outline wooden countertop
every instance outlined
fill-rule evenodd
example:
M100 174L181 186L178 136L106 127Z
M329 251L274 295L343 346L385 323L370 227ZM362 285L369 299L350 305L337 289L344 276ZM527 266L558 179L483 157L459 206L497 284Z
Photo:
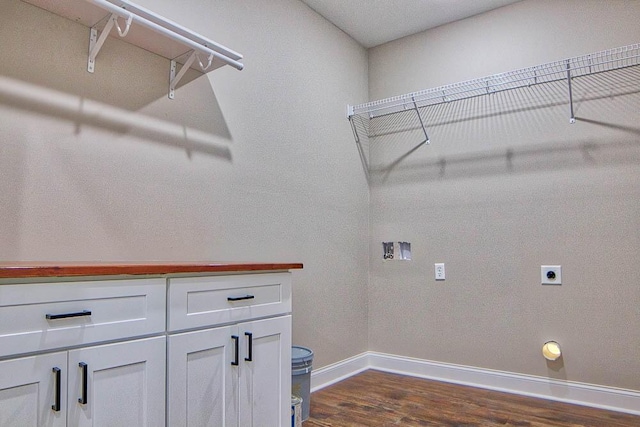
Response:
M131 275L155 275L201 273L217 273L284 270L299 269L303 268L303 264L299 263L218 263L196 262L141 262L137 263L119 262L108 263L92 262L73 263L69 262L0 262L0 278L18 278L92 276Z

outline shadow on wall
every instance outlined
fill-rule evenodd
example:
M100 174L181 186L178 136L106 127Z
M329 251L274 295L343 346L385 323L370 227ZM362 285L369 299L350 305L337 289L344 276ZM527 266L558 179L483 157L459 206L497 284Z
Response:
M640 165L640 142L627 140L605 141L590 140L579 142L559 142L495 151L488 151L471 154L446 156L423 161L398 165L399 161L393 163L392 168L370 169L371 185L400 185L404 183L420 182L449 179L463 179L483 176L547 171L618 164L633 164ZM640 132L640 128L632 128L633 133ZM602 124L608 127L612 124Z
M22 141L17 141L12 139L7 141L3 135L4 140L0 147L0 189L0 217L1 221L0 228L0 253L12 256L17 256L20 242L20 234L16 231L21 229L22 225L21 221L21 217L16 206L21 206L25 195L25 175L27 171L24 165L28 155L27 150Z
M582 77L574 82L574 107L577 123L569 125L569 107L566 81L507 91L420 108L420 114L433 145L426 146L424 133L415 110L367 119L355 116L353 123L361 137L358 145L364 165L368 170L369 182L375 186L513 173L520 173L615 164L640 164L640 127L636 117L640 100L640 66L599 75Z
M5 77L0 76L0 103L16 108L47 115L71 121L76 122L76 133L80 133L82 124L99 127L122 134L127 134L146 139L151 141L184 149L189 153L194 151L222 158L231 161L231 153L229 147L221 143L217 136L181 125L93 101L80 97L59 92Z

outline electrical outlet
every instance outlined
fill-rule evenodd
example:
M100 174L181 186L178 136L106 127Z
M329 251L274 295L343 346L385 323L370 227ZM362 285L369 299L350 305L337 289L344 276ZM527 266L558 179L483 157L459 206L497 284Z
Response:
M541 268L541 284L560 285L562 284L562 271L560 265L542 265Z
M435 280L444 281L445 279L445 264L443 263L435 263Z

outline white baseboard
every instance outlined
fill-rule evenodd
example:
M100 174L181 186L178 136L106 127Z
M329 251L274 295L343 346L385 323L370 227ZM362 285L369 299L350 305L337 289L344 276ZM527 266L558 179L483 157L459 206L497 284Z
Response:
M367 352L321 368L316 370L312 370L311 377L311 393L333 384L371 368L369 361L370 352Z
M593 407L640 415L640 391L636 391L527 375L424 360L373 352L367 352L339 362L313 371L311 377L311 390L316 391L368 369L372 369L475 387Z

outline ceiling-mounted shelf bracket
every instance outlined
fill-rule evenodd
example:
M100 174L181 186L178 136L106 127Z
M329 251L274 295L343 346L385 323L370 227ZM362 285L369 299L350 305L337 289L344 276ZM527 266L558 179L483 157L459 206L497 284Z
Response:
M98 38L98 30L96 26L90 28L89 52L87 69L89 73L94 73L96 58L104 43L114 26L115 26L120 37L125 37L128 33L133 19L133 15L125 11L123 12L127 15L125 27L123 31L117 21L119 15L113 13L109 16L105 25Z
M415 97L412 96L413 105L418 117L421 126L425 136L425 142L430 145L430 139L428 135L426 130L425 125L418 109L417 104L415 100Z
M566 60L567 79L568 85L569 102L570 108L570 116L569 123L571 124L575 123L576 119L575 118L573 104L572 90L571 73L571 67L570 60Z

